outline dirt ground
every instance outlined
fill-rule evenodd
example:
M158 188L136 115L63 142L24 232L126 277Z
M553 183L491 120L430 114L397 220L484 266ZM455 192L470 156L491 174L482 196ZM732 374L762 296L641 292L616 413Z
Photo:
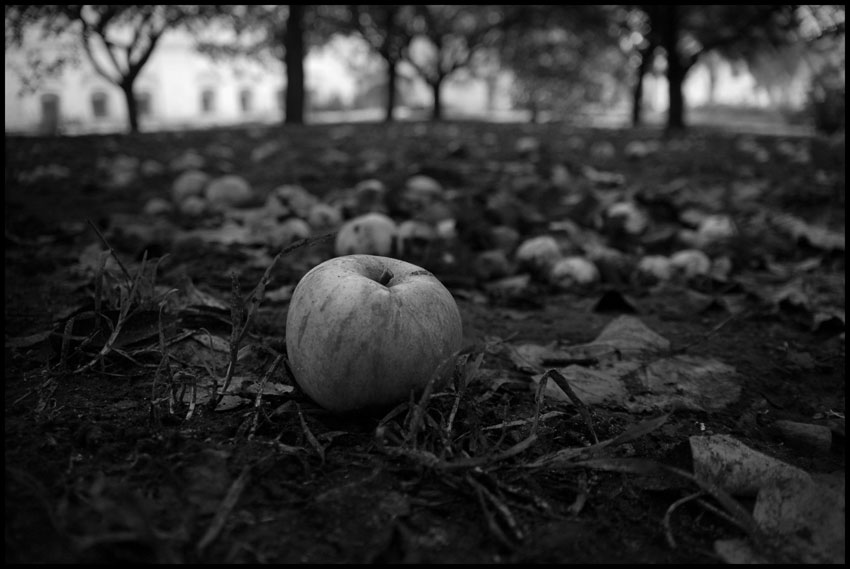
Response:
M7 137L5 179L5 563L169 562L212 563L719 563L716 540L747 536L709 497L673 506L699 489L686 479L663 475L660 470L529 467L537 460L559 450L610 439L668 412L665 424L618 447L609 458L641 459L691 472L690 436L728 434L750 447L810 473L843 475L845 391L844 315L844 142L742 135L704 129L668 139L656 131L575 130L565 125L406 124L336 125L48 139ZM663 291L613 278L587 289L563 291L535 281L518 291L492 286L470 263L481 231L495 221L474 215L480 202L458 201L460 243L450 264L441 255L426 264L455 295L464 323L467 365L420 406L416 400L392 410L341 416L324 411L301 393L277 357L285 352L286 299L261 303L243 343L251 352L240 362L239 375L279 386L226 411L169 398L165 383L186 381L179 373L166 380L161 367L165 350L176 369L198 355L171 347L180 335L201 330L227 338L232 325L231 274L236 274L243 297L261 280L268 265L261 248L185 241L179 246L115 229L141 216L142 206L152 197L168 198L178 164L193 149L211 174L238 173L263 192L281 184L300 184L321 197L373 176L396 188L411 174L428 174L464 198L508 183L525 197L509 209L524 236L562 218L565 190L550 181L549 173L559 164L588 183L594 172L624 177L610 184L645 196L659 218L681 218L685 207L670 196L686 185L728 190L712 208L756 221L760 211L788 212L812 226L841 234L841 248L826 246L812 229L791 239L776 226L752 228L751 238L725 244L734 270L725 283L691 283ZM719 360L737 369L741 394L733 403L719 410L669 409L640 413L615 405L589 405L585 416L574 403L545 397L537 409L532 375L515 364L503 346L533 343L571 346L589 342L621 314L631 314L686 354ZM95 226L129 267L167 255L156 269L156 285L179 288L188 276L198 290L224 303L224 308L141 309L120 346L100 359L80 341L93 326L71 316L90 309L100 293L93 273L82 269L81 253L100 241ZM284 254L271 272L267 291L290 285L331 251L325 241ZM827 448L800 447L775 429L778 420L829 427ZM644 157L627 156L631 140L660 140L662 149ZM781 299L759 294L768 282L800 285ZM516 142L527 135L542 143L531 157ZM805 159L790 159L789 145L810 151ZM223 375L227 360L210 358L208 366ZM121 179L120 157L138 158ZM209 225L210 221L181 219L181 228ZM743 205L746 189L756 187L760 197ZM722 302L736 292L737 310Z

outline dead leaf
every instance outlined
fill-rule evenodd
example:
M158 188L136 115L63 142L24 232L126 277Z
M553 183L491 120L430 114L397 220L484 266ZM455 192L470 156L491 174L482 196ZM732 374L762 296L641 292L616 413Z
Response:
M26 349L40 344L49 338L52 332L49 330L25 336L20 336L8 338L5 341L5 349Z
M640 319L632 316L625 315L617 318L609 323L591 343L564 349L566 356L578 359L582 357L599 357L606 354L608 359L620 360L637 357L641 355L662 352L670 349L670 342L644 325Z
M728 435L714 435L712 436L693 436L689 438L694 464L694 473L697 478L717 485L731 494L741 496L755 496L760 489L784 480L795 480L810 481L810 475L802 470L750 448L738 440Z
M230 353L230 340L202 332L199 332L192 335L191 338L205 347L212 350L224 353Z
M264 299L273 302L286 302L290 300L294 289L294 285L285 285L276 289L265 292Z
M722 409L738 399L741 391L736 370L732 367L715 360L690 356L677 356L658 360L647 364L635 361L612 362L596 369L573 365L560 370L580 399L589 406L598 405L623 408L633 412L662 411L677 409L708 411ZM562 401L569 400L556 386L546 385L546 395ZM534 376L533 381L537 384L542 376Z
M767 538L763 540L767 546L760 548L746 540L717 540L714 548L726 563L765 563L845 564L845 481L842 475L805 478L793 478L778 480L759 491L753 513L753 517Z

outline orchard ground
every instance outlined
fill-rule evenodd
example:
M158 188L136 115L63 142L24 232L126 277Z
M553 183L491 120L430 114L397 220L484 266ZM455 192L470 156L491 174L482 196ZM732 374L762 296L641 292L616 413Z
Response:
M634 467L621 472L589 468L529 468L541 456L615 438L647 420L670 413L664 425L619 447L616 455L692 470L689 436L723 434L814 475L844 473L844 141L835 137L749 135L704 127L667 138L660 130L601 130L555 124L409 123L236 128L185 132L55 138L6 137L5 200L5 368L6 562L151 562L700 563L720 562L716 540L747 536L710 498L681 502L699 488ZM194 155L210 175L238 174L263 193L283 184L299 184L321 198L370 178L380 179L392 192L414 173L434 177L457 198L458 238L452 248L422 260L457 296L469 351L464 382L440 386L425 405L414 401L396 411L335 417L304 398L276 358L285 351L286 298L263 300L250 322L236 374L280 387L226 411L191 405L191 373L163 378L163 352L177 369L193 356L175 347L185 332L229 338L234 278L242 299L262 280L274 253L260 247L189 240L174 248L144 232L122 233L152 197L168 198L178 160ZM724 283L686 283L660 291L624 279L580 290L559 290L532 278L530 286L496 287L473 270L477 242L499 214L512 220L524 236L544 233L566 218L605 237L592 202L582 219L569 192L640 195L660 219L679 222L688 208L677 196L687 191L701 208L739 219L743 238L723 243L733 270ZM584 416L573 403L545 397L537 408L533 380L502 348L521 343L566 346L587 343L625 312L685 352L735 366L741 392L733 403L719 410L665 409L640 414L617 405L591 405ZM108 243L132 274L142 260L158 259L156 286L182 288L188 277L207 302L200 311L148 309L102 357L81 342L92 330L71 319L107 298L84 252ZM326 239L288 251L273 265L267 290L284 290L331 251ZM778 419L829 428L827 448L802 448L773 428ZM520 201L484 216L487 195L505 186ZM765 222L761 211L791 214L799 230ZM221 359L210 358L193 376L225 374ZM646 156L626 155L634 140L659 142ZM220 219L179 220L180 228L211 227ZM522 137L533 137L540 147L531 154L516 147ZM99 308L113 327L121 316L108 302ZM555 166L564 166L569 180L551 181ZM184 392L170 400L163 385L169 381Z

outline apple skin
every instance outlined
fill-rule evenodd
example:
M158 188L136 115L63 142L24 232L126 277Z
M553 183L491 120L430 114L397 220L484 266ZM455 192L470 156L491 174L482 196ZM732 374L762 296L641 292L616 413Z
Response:
M324 408L337 412L384 408L407 400L412 391L421 391L439 366L461 348L463 339L461 316L453 296L435 276L421 267L394 258L361 254L331 258L311 269L298 283L291 299L286 321L286 343L289 362L296 381L305 393Z

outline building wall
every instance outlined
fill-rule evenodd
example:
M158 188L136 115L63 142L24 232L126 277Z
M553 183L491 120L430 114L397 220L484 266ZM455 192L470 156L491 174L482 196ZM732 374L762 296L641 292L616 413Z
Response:
M222 125L246 122L273 122L283 119L282 90L285 86L285 69L281 62L272 61L264 65L252 60L217 62L195 51L190 37L176 30L165 35L136 80L135 92L150 96L150 113L140 117L142 130ZM127 108L123 92L96 72L85 56L80 57L79 65L67 66L59 75L44 80L35 92L25 92L19 70L27 68L27 50L38 49L48 56L71 48L69 41L57 40L21 50L7 50L5 72L5 128L7 132L29 132L50 130L50 125L44 125L42 102L43 96L58 96L61 116L58 130L70 134L88 132L113 132L127 129ZM349 101L353 96L354 77L346 76L344 66L330 62L327 50L312 50L305 61L307 91L319 101L338 96ZM105 94L107 116L96 116L91 97L96 93ZM210 112L203 111L202 94L207 90L213 93L214 105ZM251 106L247 111L242 108L240 94L244 91L250 92Z

